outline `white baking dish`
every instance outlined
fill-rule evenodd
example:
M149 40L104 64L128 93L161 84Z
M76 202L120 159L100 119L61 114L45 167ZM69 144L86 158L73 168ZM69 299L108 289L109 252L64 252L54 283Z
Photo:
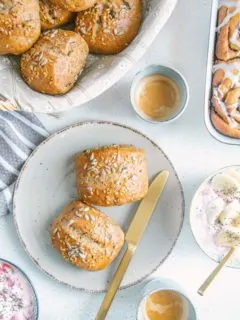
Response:
M216 130L211 121L210 116L210 105L212 89L212 70L214 62L214 56L216 37L217 16L218 12L218 0L212 0L211 19L210 23L209 36L208 60L207 67L206 83L205 94L205 123L209 132L214 138L223 143L229 144L240 145L240 139L232 138L220 133L220 132Z

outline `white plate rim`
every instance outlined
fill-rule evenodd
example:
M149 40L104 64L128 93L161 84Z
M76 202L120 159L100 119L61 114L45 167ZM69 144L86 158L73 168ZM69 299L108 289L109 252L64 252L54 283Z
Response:
M236 167L240 168L240 165L227 165L215 171L211 174L206 177L200 184L197 188L192 199L190 204L189 215L190 228L194 239L196 243L202 252L209 258L213 261L217 263L219 263L219 260L210 255L199 242L194 232L193 223L193 206L195 201L199 194L201 187L208 181L213 177L220 172L225 170L229 168L233 168ZM240 263L239 266L238 266L230 264L227 263L225 266L232 269L240 269Z
M178 176L175 168L170 160L163 150L157 144L144 134L136 129L126 125L119 123L111 121L92 121L78 122L62 129L52 134L46 139L39 144L33 151L27 159L21 169L17 180L14 188L13 199L13 206L12 206L14 222L18 237L20 242L28 256L37 267L50 278L73 289L76 289L83 292L100 294L105 292L108 290L93 290L82 288L77 287L57 278L42 267L38 261L34 258L27 248L27 246L22 237L17 223L16 202L16 196L22 176L27 168L29 163L41 146L48 142L52 139L61 134L76 127L82 126L93 125L110 125L120 127L131 131L141 136L146 139L165 156L168 161L179 184L181 195L181 221L178 232L174 241L170 249L166 255L153 270L143 276L137 280L127 285L121 286L118 290L123 290L134 286L141 283L145 279L153 274L165 261L169 257L173 250L181 233L185 217L185 199L182 184Z

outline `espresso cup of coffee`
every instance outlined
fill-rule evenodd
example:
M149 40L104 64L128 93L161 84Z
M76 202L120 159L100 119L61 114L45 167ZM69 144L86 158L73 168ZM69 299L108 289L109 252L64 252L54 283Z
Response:
M136 112L142 119L155 124L163 124L172 122L177 119L183 114L187 107L189 98L189 90L188 85L183 75L178 70L161 65L151 65L136 74L133 80L130 93L132 106Z
M178 285L170 281L158 279L156 279L149 282L144 288L142 292L140 301L138 306L137 315L137 320L197 320L196 312L194 307L190 300L186 296Z

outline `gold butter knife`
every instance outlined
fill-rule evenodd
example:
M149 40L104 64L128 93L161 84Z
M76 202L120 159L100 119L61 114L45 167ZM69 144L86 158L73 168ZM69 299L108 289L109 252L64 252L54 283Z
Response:
M159 198L164 188L169 176L169 172L163 170L153 181L149 188L148 192L146 196L141 202L126 234L125 239L127 244L127 248L113 278L103 301L97 315L95 319L98 320L104 320L106 316L122 280L137 247L137 246L141 239L145 229L153 213Z

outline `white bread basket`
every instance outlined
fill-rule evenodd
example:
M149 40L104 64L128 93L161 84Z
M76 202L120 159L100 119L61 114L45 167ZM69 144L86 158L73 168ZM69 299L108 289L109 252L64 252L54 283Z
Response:
M52 96L39 93L34 91L25 84L19 72L19 59L12 56L0 56L0 94L7 99L14 101L15 109L33 112L49 113L65 111L83 104L91 100L99 95L109 88L119 80L146 51L170 16L178 0L145 0L145 10L143 23L140 32L133 42L124 51L117 55L111 56L96 56L90 55L88 61L87 66L78 81L75 87L67 94L60 96ZM1 107L0 102L0 110L8 110L8 108Z

